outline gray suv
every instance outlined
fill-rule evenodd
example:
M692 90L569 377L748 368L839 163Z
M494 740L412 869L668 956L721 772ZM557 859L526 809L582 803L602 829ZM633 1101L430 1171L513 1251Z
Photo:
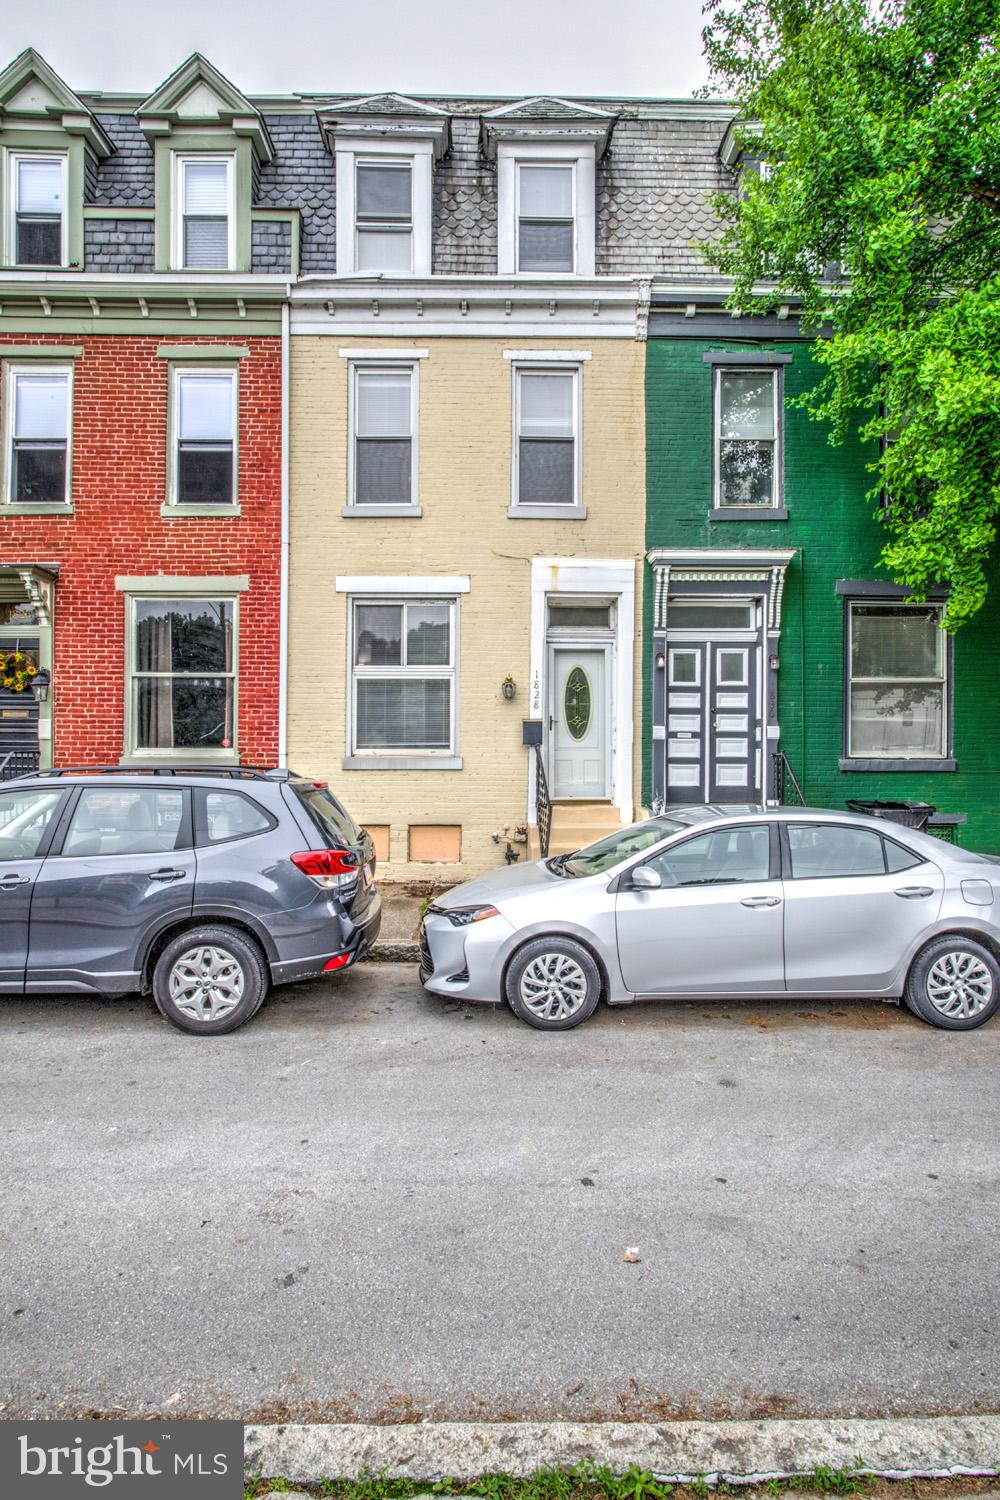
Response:
M207 1035L232 1031L256 1014L271 984L337 973L359 960L377 936L381 916L373 843L323 783L286 771L253 768L75 767L27 775L0 785L0 994L150 993L163 1016L181 1030Z

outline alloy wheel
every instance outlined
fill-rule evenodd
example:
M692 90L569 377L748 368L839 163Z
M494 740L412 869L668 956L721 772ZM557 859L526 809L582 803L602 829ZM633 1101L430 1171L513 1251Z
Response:
M528 964L520 978L519 991L521 1002L538 1018L545 1021L565 1020L576 1013L583 1005L587 997L588 982L584 971L574 959L563 953L540 954Z
M197 946L183 953L174 963L169 973L168 986L171 1000L178 1010L191 1019L200 1022L216 1021L232 1012L243 998L245 981L242 965L232 954L217 946Z
M994 983L991 971L979 956L959 950L955 950L941 955L933 964L927 974L925 984L928 1000L942 1015L959 1019L968 1019L977 1015L990 1004L993 994Z

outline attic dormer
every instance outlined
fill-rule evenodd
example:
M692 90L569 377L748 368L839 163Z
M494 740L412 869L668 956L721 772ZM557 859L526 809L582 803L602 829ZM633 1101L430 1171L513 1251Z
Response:
M255 182L260 165L273 159L273 148L263 117L250 101L206 59L196 52L135 110L139 125L154 152L156 212L155 264L158 270L247 271L251 270L251 212Z
M0 212L3 232L0 260L4 266L21 268L54 267L81 268L83 261L83 209L87 182L99 163L112 153L113 145L91 111L36 51L27 48L0 75Z
M342 274L430 275L432 263L431 227L433 167L450 143L450 125L448 112L392 92L345 100L320 112L320 124L336 162L337 224L337 273Z

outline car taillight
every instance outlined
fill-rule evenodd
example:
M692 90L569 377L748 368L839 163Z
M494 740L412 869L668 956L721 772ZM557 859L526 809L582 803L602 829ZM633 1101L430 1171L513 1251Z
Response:
M358 858L351 850L323 849L296 853L291 856L292 862L318 885L328 889L342 889L354 883L358 877Z

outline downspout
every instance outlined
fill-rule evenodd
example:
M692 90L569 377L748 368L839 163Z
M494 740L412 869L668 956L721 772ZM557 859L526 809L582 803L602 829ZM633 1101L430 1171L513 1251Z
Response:
M279 641L279 689L278 766L285 766L287 759L288 657L288 602L290 527L289 479L290 467L289 439L290 347L290 300L291 286L289 283L281 310L281 411L280 434L281 449L280 492L281 499Z

